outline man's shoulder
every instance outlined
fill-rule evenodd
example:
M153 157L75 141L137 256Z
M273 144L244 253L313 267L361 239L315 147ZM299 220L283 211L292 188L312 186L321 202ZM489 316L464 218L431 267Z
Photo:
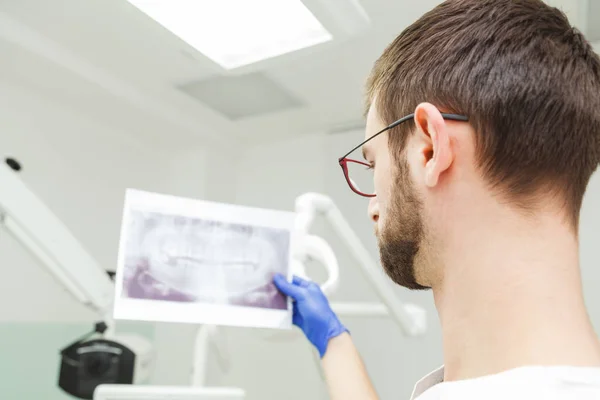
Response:
M464 400L485 398L490 400L495 399L523 399L542 398L546 400L563 399L567 398L571 400L585 400L600 399L600 368L586 367L519 367L496 374L458 381L444 382L443 378L444 368L440 368L427 375L416 383L411 400L459 399Z
M411 396L411 400L415 400L424 393L424 392L438 384L443 382L444 376L444 366L442 366L426 375L418 381L415 385Z

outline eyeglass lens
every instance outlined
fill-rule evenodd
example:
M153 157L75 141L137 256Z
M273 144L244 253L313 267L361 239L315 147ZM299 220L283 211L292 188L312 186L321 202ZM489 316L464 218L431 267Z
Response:
M348 176L354 189L358 190L358 191L368 195L372 195L375 194L373 175L373 170L368 166L358 162L348 159L347 160L347 164Z

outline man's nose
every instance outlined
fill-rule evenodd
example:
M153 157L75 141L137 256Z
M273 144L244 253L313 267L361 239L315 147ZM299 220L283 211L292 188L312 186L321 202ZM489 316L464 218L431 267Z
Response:
M379 207L377 201L377 197L372 197L369 202L368 209L368 214L371 220L376 223L378 221L379 217Z

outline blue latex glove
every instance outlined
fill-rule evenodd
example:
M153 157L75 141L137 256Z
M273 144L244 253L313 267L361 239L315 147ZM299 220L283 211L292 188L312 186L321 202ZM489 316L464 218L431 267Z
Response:
M330 307L328 300L317 284L310 282L298 277L294 276L291 284L283 275L279 274L274 277L274 284L285 295L289 296L294 300L293 305L293 324L300 328L308 339L318 350L321 358L324 356L329 340L348 331L339 320L337 316Z

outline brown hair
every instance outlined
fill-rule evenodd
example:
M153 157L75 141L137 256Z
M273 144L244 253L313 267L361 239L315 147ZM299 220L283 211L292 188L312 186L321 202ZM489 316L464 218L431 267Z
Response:
M374 100L381 119L387 124L414 111L419 102L430 102L442 110L467 115L476 135L479 168L493 189L499 189L512 202L523 210L531 210L533 201L543 195L559 195L574 225L578 226L579 212L588 181L600 162L600 60L582 34L570 25L564 13L537 0L449 0L430 11L405 30L390 44L376 63L367 83L367 109ZM402 152L408 133L415 127L412 120L389 133L390 150L397 156Z

